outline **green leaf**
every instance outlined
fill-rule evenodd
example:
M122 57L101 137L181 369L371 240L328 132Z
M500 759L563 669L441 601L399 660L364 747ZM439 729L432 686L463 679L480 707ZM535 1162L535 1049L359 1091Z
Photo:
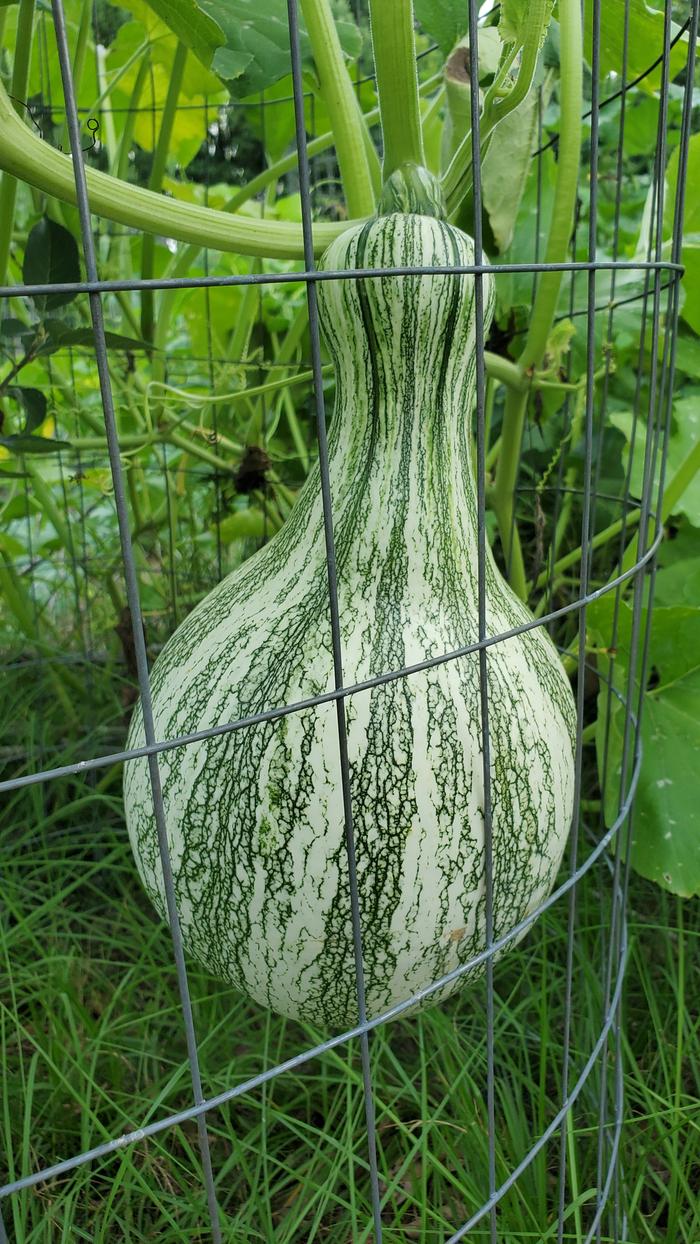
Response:
M684 239L681 257L685 270L681 284L683 296L680 311L681 318L692 328L694 332L700 334L700 235L696 235L697 243Z
M212 69L222 80L231 82L241 77L252 64L254 59L252 54L221 46L216 52L212 61Z
M71 443L32 435L44 421L47 413L47 403L45 395L38 389L21 386L9 386L6 391L7 396L18 402L24 413L24 425L21 432L0 437L0 444L13 454L43 454L52 453L61 448L69 448Z
M3 554L12 559L18 559L25 558L27 554L26 546L21 542L6 532L0 530L0 550ZM7 521L7 515L3 513L3 518Z
M700 338L686 334L680 333L676 337L675 360L676 370L694 378L700 379ZM663 342L660 342L659 353L661 359L662 356Z
M152 151L158 138L161 114L167 97L178 40L145 0L126 0L127 6L139 19L122 24L108 51L107 66L110 74L122 74L112 94L118 108L126 109L132 105L131 96L144 56L149 57L149 71L141 86L141 94L134 122L133 139L143 150ZM216 104L223 101L224 89L218 77L203 65L196 55L187 54L181 86L180 104L176 112L169 147L169 157L185 167L199 149L205 137L205 104L214 109Z
M16 318L8 317L0 321L0 340L7 340L22 339L27 336L35 336L35 329Z
M77 243L69 231L49 218L44 216L30 231L25 248L22 271L24 284L46 284L76 282L80 281L80 267ZM38 296L34 298L35 305L41 310L52 309L68 303L76 296L73 292Z
M649 653L650 686L644 694L641 735L642 762L632 821L631 861L635 870L671 892L687 897L700 893L700 805L692 778L700 764L700 600L694 608L680 605L654 608ZM611 695L607 769L606 824L612 824L619 806L618 780L623 752L625 709L616 697ZM623 601L619 613L614 680L617 687L626 692L630 657L633 609ZM589 623L602 645L611 642L614 601L608 596L591 608ZM600 692L597 737L599 772L603 774L608 688ZM646 610L643 610L641 635L646 625Z
M661 82L662 69L660 64L649 74L645 74L650 64L664 53L664 15L662 11L649 8L643 0L607 0L600 7L600 64L601 78L612 72L621 74L623 63L625 20L625 9L629 4L629 32L627 56L627 81L644 74L639 86L650 92L658 89ZM584 42L586 61L591 65L594 0L584 0ZM680 71L687 59L687 32L671 51L670 69L672 78ZM678 32L678 25L671 22L671 38Z
M456 5L453 0L415 0L414 6L415 16L425 31L438 45L446 58L458 42L468 32L468 12L467 5Z
M71 449L70 442L31 435L16 434L5 437L0 437L0 444L13 453L20 454L51 454L62 448Z
M22 431L24 435L30 435L41 425L46 417L47 409L47 403L45 395L38 389L19 386L10 386L6 391L8 395L16 400L22 407L25 417L25 424Z
M677 400L673 405L674 427L669 440L666 479L667 483L683 464L700 440L700 392ZM639 419L634 439L634 451L630 482L630 489L633 496L640 498L642 493L646 436L643 422ZM700 473L695 475L675 506L673 512L685 514L694 526L700 526ZM609 421L624 434L627 444L622 454L623 467L627 468L634 423L632 414L628 411L611 413ZM655 476L652 488L652 498L657 494L660 471L660 454L657 454Z
M498 126L484 161L482 179L483 204L488 214L492 232L500 253L504 252L512 242L517 217L531 165L531 153L537 132L537 94L532 90L518 109L509 114Z
M270 524L261 510L252 507L238 510L226 516L219 524L219 534L223 544L229 544L236 540L248 538L263 538L266 534L270 534Z
M683 234L700 234L700 132L691 136L688 145L685 189ZM664 237L671 237L674 219L680 152L680 148L676 147L668 162L666 172L666 185L664 205Z
M661 606L690 605L700 608L700 541L695 533L695 539L698 545L695 557L680 559L657 573L654 599L656 604Z
M235 98L243 98L261 92L290 73L290 51L286 0L203 0L197 0L198 6L220 26L224 35L221 48L213 59L212 68L225 80ZM334 0L333 9L341 45L346 55L354 59L360 54L363 37L352 17L346 0ZM308 69L314 67L310 43L304 22L300 19L300 40L303 65ZM158 0L167 5L168 0Z
M533 33L533 21L537 20L533 12L532 0L503 0L500 7L499 32L504 43L514 43L518 48L524 46ZM543 19L540 23L540 28L538 37L540 49L544 42L553 11L553 0L548 0L544 10Z
M196 0L147 0L150 7L178 38L197 58L206 68L210 68L215 53L225 42L224 32L212 14L206 12ZM133 5L126 0L124 6L133 11Z
M92 328L70 328L65 326L61 320L47 319L43 326L47 334L46 338L37 352L38 355L46 355L61 349L80 346L86 346L94 349L94 336ZM107 331L105 335L106 345L112 349L133 352L154 349L151 345L138 339L134 339L115 333Z
M530 169L519 206L511 243L502 256L504 263L532 263L545 252L556 186L556 161L551 150L546 150L537 162L531 162ZM533 278L531 272L499 273L496 280L500 318L512 308L521 306L527 309L528 314L532 304ZM539 186L535 163L539 165Z

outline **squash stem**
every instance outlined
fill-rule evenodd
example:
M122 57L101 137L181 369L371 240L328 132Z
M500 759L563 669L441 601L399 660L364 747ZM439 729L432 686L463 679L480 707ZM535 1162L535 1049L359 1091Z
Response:
M396 169L407 163L422 167L425 163L420 112L414 36L412 0L370 0L370 20L384 148L383 177L385 182Z
M495 81L486 93L480 127L481 156L483 161L495 127L522 103L531 89L536 70L542 36L549 19L549 0L536 0L528 8L528 29L522 49L518 76L512 87L504 94L501 85L517 51L515 47L505 57ZM472 134L469 130L456 148L442 179L442 187L451 219L472 188Z
M33 26L34 0L20 0L10 92L14 100L26 100L31 54ZM3 175L0 190L0 284L5 282L12 240L17 189L17 179L6 171ZM15 104L17 111L21 111L21 104Z
M228 252L285 259L304 259L302 226L295 222L253 219L170 198L87 167L86 174L91 210L94 214L129 227L196 244L198 250L205 247ZM76 194L71 157L50 146L16 114L4 86L0 83L0 168L15 177L64 202L75 204ZM352 221L318 223L314 227L314 254L320 254Z
M561 67L560 90L560 124L557 175L551 223L545 257L546 263L561 263L566 261L572 232L576 202L580 159L582 126L582 31L580 7L576 0L560 0L560 51ZM523 370L539 363L544 353L553 322L563 276L563 271L545 272L540 277L524 348L518 361Z
M311 43L322 96L330 117L340 172L349 215L362 217L374 214L375 196L364 130L365 124L353 84L347 69L329 0L302 0L302 7Z
M257 195L271 183L278 180L288 172L297 170L297 154L295 150L268 167L238 190L228 202L222 210L235 212L245 203ZM329 131L309 141L307 145L307 153L310 158L331 147L334 141L333 131ZM437 73L424 81L419 88L419 93L423 98L442 85L442 73ZM369 127L380 121L380 108L376 107L362 114L364 130L368 133Z
M573 225L581 147L582 69L583 51L581 15L578 0L559 0L561 80L559 155L553 210L545 258L546 262L560 263L566 260ZM502 441L494 487L494 504L505 558L510 567L510 579L514 589L524 600L526 591L526 581L518 533L514 521L514 498L529 391L529 385L521 392L510 388L506 398L502 434ZM563 273L545 272L540 278L525 345L517 362L523 377L541 362L554 319Z

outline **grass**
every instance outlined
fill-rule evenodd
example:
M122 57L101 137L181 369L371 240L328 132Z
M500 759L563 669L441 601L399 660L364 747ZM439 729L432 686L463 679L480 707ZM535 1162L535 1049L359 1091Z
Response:
M190 1086L169 938L141 891L125 834L117 771L30 787L6 797L3 811L0 1028L3 1080L0 1143L11 1180L190 1104ZM630 954L624 1005L623 1044L626 1120L621 1142L618 1236L628 1244L698 1244L700 1233L699 1021L691 1003L698 995L699 904L685 906L634 878L629 903ZM363 1243L372 1239L359 1048L355 1041L316 1058L207 1116L213 1161L226 1241ZM446 1004L379 1030L371 1042L385 1244L443 1242L487 1197L485 988L478 983ZM2 1201L6 1229L17 1244L208 1241L195 1123L190 1121ZM496 967L496 1173L500 1184L555 1115L561 1098L567 907L559 903L539 921L524 942ZM190 980L206 1095L215 1094L320 1041L325 1034L267 1013L193 967ZM85 737L70 740L50 683L21 666L6 677L7 699L16 709L3 741L8 774L25 752L50 765L119 746L124 730L124 696L95 670L85 701ZM571 1084L596 1043L604 1007L601 982L609 925L609 874L604 862L594 867L578 890L572 1009ZM499 1206L499 1240L512 1244L555 1239L560 1138L557 1134L530 1164ZM599 1070L596 1066L571 1114L566 1137L568 1167L564 1240L584 1240L596 1206ZM608 1056L607 1118L613 1110L613 1041ZM614 1240L613 1195L599 1239ZM468 1239L489 1240L488 1221L484 1218Z

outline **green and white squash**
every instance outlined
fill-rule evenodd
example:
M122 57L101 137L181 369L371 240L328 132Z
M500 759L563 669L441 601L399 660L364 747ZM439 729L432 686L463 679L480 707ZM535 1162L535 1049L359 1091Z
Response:
M336 395L329 449L345 683L350 684L455 649L478 638L477 513L471 459L475 374L474 277L422 275L324 282L317 287L322 326L335 369ZM169 845L185 949L210 970L274 1011L342 1028L358 1021L335 705L328 704L169 751L159 757ZM483 949L485 938L483 791L478 653L351 696L346 702L368 1015L375 1016L460 965ZM334 683L319 473L313 470L284 528L271 542L211 592L177 630L154 665L152 680L157 738L172 738L328 691ZM574 783L575 704L562 667L547 634L540 627L488 648L493 825L494 935L503 935L544 899L555 879L571 821ZM348 230L331 245L321 264L328 269L471 264L474 246L464 234L429 215L394 212ZM147 763L138 758L125 765L125 797L129 833L143 883L161 915L165 902ZM508 631L531 617L502 579L489 552L486 565L488 633ZM128 747L144 743L140 709L133 718ZM493 282L483 278L487 317L492 314ZM466 980L464 976L431 996L444 997Z

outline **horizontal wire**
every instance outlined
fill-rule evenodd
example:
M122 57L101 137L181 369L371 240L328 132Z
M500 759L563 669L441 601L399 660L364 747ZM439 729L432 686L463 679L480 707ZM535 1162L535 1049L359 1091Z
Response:
M0 1198L60 1175L98 1158L110 1155L128 1146L215 1109L254 1090L278 1076L302 1066L317 1057L396 1018L494 956L523 933L587 874L599 859L627 817L636 793L643 755L640 745L627 794L614 821L582 864L534 910L489 946L460 966L381 1014L299 1053L233 1087L192 1106L101 1144L63 1161L0 1186ZM614 688L610 688L626 709L631 712L624 696ZM601 1031L600 1043L607 1034L608 1028ZM574 1101L575 1088L568 1100Z
M219 103L211 100L198 104L178 105L177 111L194 111L209 112L236 110L248 111L273 108L294 103L294 97L290 96L267 99L261 94L261 99L252 103L241 100L230 100ZM126 113L130 114L143 113L147 115L157 115L164 110L165 103L139 106L128 105L117 107L91 109L86 107L77 107L77 113L89 116ZM40 116L63 115L65 111L64 105L36 104L24 104L33 117ZM416 62L423 60L440 47L436 42L415 56ZM376 80L375 74L371 74L357 79L353 79L353 88ZM314 93L310 91L303 94L304 99L312 102L316 99ZM371 124L380 124L378 119Z
M509 640L575 611L601 598L636 574L653 558L664 536L661 528L651 546L634 565L601 587L572 602L510 630L394 671L387 672L348 686L339 688L226 723L159 743L130 749L10 779L0 782L0 793L45 781L52 780L171 750L196 742L200 742L252 726L271 721L379 687L401 678L416 674Z
M340 270L308 270L278 273L257 273L188 277L44 283L0 287L0 298L27 297L56 294L102 293L175 289L233 287L251 285L299 284L322 281L368 279L399 276L474 275L480 274L525 273L614 271L670 271L682 277L685 271L684 264L666 260L601 260L551 262L423 266L419 265L379 268L352 268Z

